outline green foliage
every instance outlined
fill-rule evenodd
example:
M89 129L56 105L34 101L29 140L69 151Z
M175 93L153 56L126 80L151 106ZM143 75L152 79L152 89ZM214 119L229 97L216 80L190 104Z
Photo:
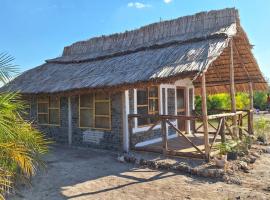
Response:
M217 109L224 109L226 110L231 109L231 104L230 95L226 93L219 93L221 94L209 95L208 94L207 101L207 106L209 111ZM249 105L249 95L246 93L237 93L236 96L236 105L237 109L248 109ZM195 101L195 107L197 111L200 111L201 109L201 98L200 96L196 96Z
M261 110L266 110L267 106L267 93L265 92L255 92L254 95L254 107Z
M238 144L239 153L240 152L247 154L249 150L249 147L250 149L253 142L253 140L251 136L247 135L243 135L242 141Z
M238 147L240 142L235 140L228 140L228 141L221 143L218 144L217 147L219 151L219 152L221 155L225 155L230 152L238 152Z
M245 93L237 93L236 96L236 108L239 109L249 109L250 103L249 94Z
M270 119L268 119L264 117L260 117L257 121L256 119L256 123L254 123L254 129L255 135L258 139L259 140L263 142L265 142L269 140L270 138Z
M29 183L31 177L35 174L38 167L45 166L40 156L47 152L49 143L40 132L33 128L31 122L24 121L21 116L24 112L25 108L24 103L18 94L10 93L2 94L0 96L0 199L4 199L4 196L9 189L14 186L14 183L21 181L25 183ZM11 77L9 72L14 73L14 67L8 62L12 60L10 57L0 54L0 81L4 82Z

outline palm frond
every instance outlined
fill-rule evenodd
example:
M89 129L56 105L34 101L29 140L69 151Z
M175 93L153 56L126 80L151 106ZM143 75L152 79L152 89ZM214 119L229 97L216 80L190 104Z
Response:
M4 198L6 194L14 185L12 181L18 181L18 179L25 182L30 182L31 178L36 172L38 168L46 166L42 159L41 155L48 152L48 145L51 141L46 140L42 133L32 127L31 122L26 121L25 122L21 116L24 112L25 108L25 104L21 99L20 95L16 93L0 93L0 200ZM4 84L11 80L13 76L17 73L17 66L12 64L14 58L5 53L0 53L0 82L4 83Z
M18 66L11 63L14 61L14 57L12 57L6 53L0 53L0 81L5 84L6 83L11 80L11 79L14 75L18 73Z

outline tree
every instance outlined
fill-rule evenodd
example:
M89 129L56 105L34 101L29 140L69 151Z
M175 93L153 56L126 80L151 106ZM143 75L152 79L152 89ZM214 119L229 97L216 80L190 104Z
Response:
M0 199L4 199L4 197L10 189L14 187L16 182L21 181L25 183L30 183L30 178L34 175L39 167L44 166L44 163L41 158L41 155L47 153L49 141L45 139L42 133L35 129L30 121L26 121L21 117L25 112L26 107L19 94L15 93L0 93ZM0 56L0 81L2 85L7 83L17 72L16 66L12 65L11 63L14 59L6 54L1 53Z
M265 92L258 92L260 91L254 93L254 106L256 109L265 110L267 107L267 93Z

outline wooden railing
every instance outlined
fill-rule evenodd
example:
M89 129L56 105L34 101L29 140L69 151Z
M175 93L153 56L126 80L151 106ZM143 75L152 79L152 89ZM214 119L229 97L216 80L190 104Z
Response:
M147 115L131 114L128 116L129 132L129 136L130 148L134 150L138 150L162 153L165 155L179 156L186 157L204 158L208 158L212 150L219 134L222 142L226 140L226 135L230 135L234 137L233 129L237 129L238 133L237 137L242 139L243 131L245 131L249 134L253 134L253 115L252 111L248 110L240 110L233 113L229 112L225 110L218 110L218 112L223 112L223 113L208 115L207 118L207 122L214 131L208 133L215 135L211 138L211 142L205 143L204 144L209 150L206 156L205 150L200 148L186 136L185 132L178 129L178 128L171 122L177 120L189 121L194 124L192 129L194 133L205 133L199 130L204 124L200 124L197 128L195 123L202 123L203 119L202 116L197 113L191 116L181 115ZM162 140L162 148L159 149L148 146L140 147L135 147L136 144L133 144L132 140L133 132L133 124L135 118L154 118L155 122L145 131L142 133L146 134L152 131L158 125L160 125L160 128ZM170 149L168 148L167 128L171 128L189 144L196 150L196 153L190 152L182 152ZM232 117L237 117L237 122L236 126L230 123ZM248 125L247 129L243 127L243 118L247 118ZM216 124L212 123L214 120Z
M217 127L214 126L212 122L213 120L217 120L221 118L226 118L226 124L230 126L230 127L234 125L229 123L233 116L237 116L237 125L239 128L240 135L243 130L249 134L249 135L253 135L253 110L237 110L236 113L231 113L231 111L229 110L211 110L213 113L213 111L219 114L216 114L208 115L208 122L209 126L215 130L217 130ZM193 131L194 132L198 133L202 133L204 132L199 130L203 127L203 123L197 120L191 127ZM243 127L246 125L242 122L246 119L247 123L247 127ZM209 131L209 134L212 134L216 132ZM196 113L197 114L194 110L192 113ZM197 125L196 123L197 121Z
M194 121L203 117L199 116L194 116L176 115L178 116L172 115L145 115L131 114L128 116L129 120L129 133L130 148L134 150L150 151L151 152L162 153L165 155L177 156L188 157L200 158L204 158L204 152L200 149L187 137L185 133L177 128L172 122L174 120L182 120L186 121L187 120ZM132 143L133 127L133 119L136 118L155 118L156 122L150 126L148 130L143 132L146 134L151 131L158 125L160 124L161 126L160 131L161 129L162 143L162 148L158 149L157 148L145 147L135 147L134 143L133 145ZM167 128L171 128L197 151L197 153L187 152L180 152L175 150L169 149L168 145Z

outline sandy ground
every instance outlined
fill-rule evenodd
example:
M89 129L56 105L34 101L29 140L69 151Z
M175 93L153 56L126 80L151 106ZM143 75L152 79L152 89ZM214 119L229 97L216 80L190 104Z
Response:
M270 199L270 155L264 154L256 163L256 165L250 173L238 173L243 181L243 185L232 185L221 182L213 182L208 179L195 177L182 174L177 174L170 172L166 172L137 168L133 165L120 163L116 160L117 155L103 151L88 149L73 149L62 146L57 146L52 149L50 154L46 158L48 164L48 168L46 172L39 173L33 180L33 188L28 188L24 187L19 191L17 197L11 196L10 199L17 200L63 200L61 199L84 200L115 199L120 200L151 199L155 200L164 199L168 200L179 199L223 199Z

